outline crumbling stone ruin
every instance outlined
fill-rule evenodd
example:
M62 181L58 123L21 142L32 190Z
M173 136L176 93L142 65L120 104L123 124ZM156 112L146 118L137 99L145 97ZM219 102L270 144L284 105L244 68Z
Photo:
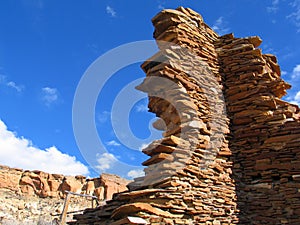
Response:
M99 204L103 204L103 201L111 199L113 194L127 190L126 186L130 181L114 175L108 174L103 174L97 178L87 178L83 176L67 176L59 174L51 174L40 171L33 171L18 169L0 165L0 225L15 224L13 225L26 224L30 225L35 224L53 224L52 222L55 218L59 218L62 211L67 191L79 194L92 195L97 197ZM83 210L88 207L92 207L92 203L91 198L83 198L78 196L72 195L68 210L68 212ZM72 214L67 215L72 219Z
M149 110L160 118L153 126L164 131L163 138L150 144L143 152L151 157L142 164L147 166L144 177L138 178L128 185L129 191L116 194L106 205L96 209L88 209L81 215L76 215L76 221L69 224L108 224L112 225L125 224L208 224L214 225L239 224L267 224L271 225L288 224L295 225L300 223L300 121L299 106L280 100L290 86L280 78L280 70L275 56L262 53L258 47L262 42L259 37L236 38L232 33L220 37L205 23L199 14L188 8L181 7L175 10L163 10L151 20L155 28L154 37L158 44L160 51L141 66L147 76L138 89L149 94Z

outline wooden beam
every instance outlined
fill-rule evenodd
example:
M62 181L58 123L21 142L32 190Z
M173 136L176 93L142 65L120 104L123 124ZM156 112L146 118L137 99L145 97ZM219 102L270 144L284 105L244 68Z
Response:
M60 222L61 225L65 225L66 224L66 220L68 208L70 201L71 197L70 193L67 192L67 195L64 202L63 211L61 215Z

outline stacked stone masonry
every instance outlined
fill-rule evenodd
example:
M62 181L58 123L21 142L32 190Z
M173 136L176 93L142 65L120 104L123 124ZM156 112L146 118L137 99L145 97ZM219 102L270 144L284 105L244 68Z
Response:
M147 93L149 97L149 110L160 118L152 125L156 128L164 131L162 140L156 140L142 151L150 157L142 164L147 166L144 177L138 178L128 185L129 191L115 194L112 200L100 208L86 210L84 214L76 216L76 220L69 224L109 224L114 225L135 223L125 222L128 216L142 218L149 224L204 224L208 225L249 224L300 224L300 119L298 106L281 100L290 86L280 78L280 70L275 56L262 53L258 47L262 42L259 37L236 38L231 34L220 36L204 23L202 17L191 9L179 7L175 10L164 10L152 19L155 29L154 36L160 49L158 53L144 63L142 67L147 76L138 89Z

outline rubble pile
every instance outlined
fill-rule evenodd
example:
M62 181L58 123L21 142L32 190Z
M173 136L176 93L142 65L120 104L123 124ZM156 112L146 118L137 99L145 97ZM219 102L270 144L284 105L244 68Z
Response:
M147 166L144 177L138 178L128 185L129 191L114 194L113 199L100 208L86 210L84 214L75 216L76 220L69 224L193 224L219 225L234 224L298 224L300 220L299 214L300 206L300 166L299 162L300 150L299 108L280 99L290 86L280 78L280 69L274 56L270 55L263 55L258 47L261 42L260 37L235 38L232 34L220 36L204 23L202 17L191 9L179 7L175 10L164 10L152 19L155 29L154 36L161 51L142 64L142 68L147 76L137 88L149 95L149 110L159 118L152 126L164 131L162 139L153 142L142 151L150 157L142 164Z

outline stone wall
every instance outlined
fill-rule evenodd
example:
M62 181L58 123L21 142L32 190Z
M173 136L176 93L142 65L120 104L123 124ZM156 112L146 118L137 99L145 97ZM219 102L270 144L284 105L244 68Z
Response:
M96 209L87 209L83 215L76 215L76 221L69 224L134 224L128 218L135 217L144 219L149 224L273 224L300 224L299 210L300 206L300 147L299 108L280 99L290 86L280 79L280 69L274 56L270 55L263 55L258 47L261 42L260 37L236 38L231 34L220 37L204 23L202 17L194 11L180 7L176 10L164 10L152 19L155 29L154 36L160 49L158 53L144 63L142 67L147 76L138 89L149 94L149 110L160 118L152 125L156 128L164 131L162 139L155 141L142 151L150 157L143 163L146 167L145 176L137 179L128 185L129 191L117 194L105 205Z
M280 70L275 56L267 54L262 54L260 49L257 49L259 42L252 42L245 38L236 38L232 35L227 35L222 37L217 41L216 45L222 69L220 71L224 80L225 90L225 95L227 102L227 111L231 120L231 129L230 149L233 154L233 176L236 181L236 190L238 201L240 224L300 224L300 121L299 109L297 105L290 104L280 99L286 92L290 85L284 82L280 77Z
M115 175L103 174L98 178L94 178L88 179L83 176L66 176L59 174L51 174L40 171L31 171L11 168L0 165L0 224L36 224L39 222L43 224L50 224L53 219L59 217L63 207L64 199L66 195L65 191L69 191L77 193L97 196L100 203L103 204L105 200L108 200L112 198L113 193L120 192L127 190L126 186L129 181ZM92 206L91 199L73 196L70 204L69 211L78 211ZM52 216L57 214L59 216Z

